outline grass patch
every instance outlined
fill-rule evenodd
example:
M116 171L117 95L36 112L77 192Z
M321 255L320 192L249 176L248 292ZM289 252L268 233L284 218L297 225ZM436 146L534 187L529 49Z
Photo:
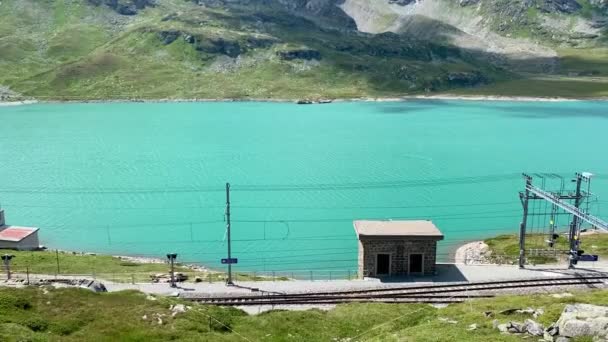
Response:
M515 262L519 256L519 235L501 235L484 241L489 246L491 253L491 259L496 262L509 263ZM598 233L599 234L585 235L581 237L581 248L587 254L596 254L602 257L608 257L608 234ZM549 236L538 234L531 234L526 236L526 250L533 249L549 249L546 242ZM557 262L556 258L545 256L533 256L529 255L527 258L530 263L537 264L543 264ZM569 250L569 243L567 237L560 235L553 247L557 250Z
M27 269L31 274L64 275L84 275L88 276L97 275L113 275L114 278L130 278L132 273L138 278L135 280L150 280L149 275L157 273L166 273L170 270L167 264L137 263L106 255L89 255L75 254L67 252L43 251L37 251L33 252L25 251L0 250L0 254L6 253L16 255L11 264L14 272L21 273L25 273ZM181 272L189 271L188 269L178 266L176 271Z
M11 268L19 277L23 277L26 273L51 276L60 275L68 276L76 275L96 278L120 282L151 282L151 276L159 273L166 274L170 271L169 265L161 263L140 263L107 255L91 255L67 252L43 251L26 251L0 250L0 254L11 254L16 256L11 263ZM177 264L175 271L188 275L188 282L195 281L196 276L205 282L225 282L227 278L226 273L214 271L196 271L184 266ZM269 277L252 274L234 272L233 279L239 281L286 281L291 279L284 276Z
M30 306L8 305L0 309L0 340L5 341L116 341L165 341L169 340L192 341L241 341L245 339L252 341L335 341L351 339L359 341L521 341L520 337L501 334L491 326L494 319L502 323L512 320L522 321L528 317L521 315L499 316L498 311L513 308L525 308L531 305L546 312L537 320L545 326L556 321L567 303L592 303L598 305L608 305L608 291L600 290L576 293L574 297L557 299L547 295L505 296L451 305L443 309L421 304L353 304L339 305L332 311L309 310L305 311L273 311L250 317L237 309L205 306L186 302L171 298L159 298L155 301L147 300L144 294L133 291L99 294L81 289L52 289L46 292L39 288L26 288L20 289L0 288L0 302L25 302ZM183 303L193 308L172 318L169 306L176 303ZM447 324L439 318L455 319L458 324ZM478 324L478 330L467 331L468 324ZM495 317L488 318L484 316L485 311L495 312Z

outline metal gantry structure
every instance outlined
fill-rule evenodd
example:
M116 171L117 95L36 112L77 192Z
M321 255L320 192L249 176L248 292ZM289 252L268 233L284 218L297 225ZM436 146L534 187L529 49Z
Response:
M523 208L523 217L520 227L520 236L519 243L520 247L519 262L519 267L524 268L526 257L526 237L530 212L530 200L537 200L545 201L551 205L553 215L558 208L573 218L569 224L568 239L569 237L569 268L574 268L580 256L582 251L579 252L581 223L585 222L589 224L594 228L603 230L608 232L608 222L589 214L588 210L580 209L583 202L591 196L590 190L590 183L593 176L591 173L586 172L582 173L577 173L575 179L571 180L576 183L576 191L564 193L564 184L563 180L559 191L554 192L543 189L532 184L533 178L527 174L523 174L524 178L526 182L524 191L520 192L520 198ZM548 243L552 246L557 234L555 234L555 226L552 215L550 223L550 234ZM585 192L582 188L583 182L589 184Z

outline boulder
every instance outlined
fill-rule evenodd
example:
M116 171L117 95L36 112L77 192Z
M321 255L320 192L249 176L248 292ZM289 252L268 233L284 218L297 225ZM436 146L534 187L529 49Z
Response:
M528 334L535 336L543 336L544 334L544 329L542 325L532 320L529 319L525 321L525 328Z
M599 317L589 321L589 324L591 329L591 333L593 336L608 337L608 317Z
M524 324L517 322L509 322L507 325L507 331L510 333L517 334L526 333L526 327Z
M87 288L94 292L107 292L107 290L104 284L98 281L91 281L87 286Z
M573 337L586 336L606 337L608 329L608 307L588 304L574 304L570 305L567 305L556 324L559 328L559 332L561 336Z
M508 324L498 324L497 327L498 330L503 333L507 333L509 332L508 329Z
M183 304L178 304L170 306L170 309L172 313L172 317L174 317L179 314L182 313L186 312L186 306Z
M560 326L560 335L567 337L571 337L590 336L592 331L589 323L581 320L574 319L572 320L567 320L564 324Z
M552 325L546 329L546 333L550 335L551 336L555 336L559 334L559 327L556 325L554 324Z

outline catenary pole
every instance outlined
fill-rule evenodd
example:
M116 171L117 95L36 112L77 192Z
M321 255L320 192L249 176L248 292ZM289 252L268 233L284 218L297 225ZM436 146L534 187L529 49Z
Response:
M233 285L232 277L231 252L231 234L230 201L230 184L226 182L226 224L227 246L228 270L227 285Z
M520 199L522 203L523 209L523 216L522 221L520 224L519 245L520 249L519 254L519 269L524 268L525 262L525 239L527 223L528 211L530 193L529 188L532 183L532 178L529 176L524 174L526 182L526 187L524 192L520 194Z
M575 265L578 258L577 251L578 253L578 246L579 238L578 234L579 222L579 218L577 215L573 215L572 221L570 225L569 235L570 247L569 268L574 268ZM574 205L578 210L582 202L581 188L583 177L580 173L576 173L576 191Z

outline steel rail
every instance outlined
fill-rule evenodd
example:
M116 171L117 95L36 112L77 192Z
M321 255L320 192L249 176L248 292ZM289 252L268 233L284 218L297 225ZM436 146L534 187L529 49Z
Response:
M355 301L362 302L379 301L398 302L397 300L426 302L430 300L445 299L441 294L452 293L459 293L473 291L487 291L507 289L542 287L589 285L604 284L608 276L595 276L591 277L561 278L546 278L523 280L462 284L453 284L411 288L358 290L354 291L331 292L300 294L276 294L260 296L225 296L219 297L207 296L203 297L193 296L181 297L186 300L215 305L265 305L313 303L318 304L340 302L351 302ZM453 297L457 299L468 298L482 298L488 295L469 294L465 295L452 295L446 297Z

